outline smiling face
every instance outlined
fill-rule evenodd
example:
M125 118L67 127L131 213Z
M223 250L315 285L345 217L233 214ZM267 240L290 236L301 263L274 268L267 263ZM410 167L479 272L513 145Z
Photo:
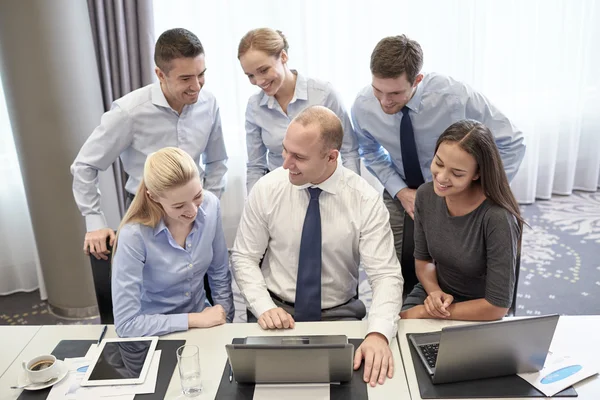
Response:
M441 197L453 196L461 193L468 189L475 180L479 179L478 165L474 157L462 149L457 142L442 142L438 148L431 165L431 171L433 178L434 189L436 194Z
M289 170L289 179L292 184L299 186L310 183L314 184L318 184L324 181L332 175L336 168L339 151L334 149L325 149L318 123L312 123L305 126L297 122L292 122L288 128L283 143L283 149L282 156L284 160L283 168Z
M244 72L248 77L250 83L261 88L268 96L275 96L284 83L286 72L287 53L283 49L279 56L271 56L261 50L250 49L240 57L240 63Z
M372 77L372 84L374 96L377 98L383 111L387 114L396 114L410 101L418 84L422 81L423 75L419 74L416 78L414 84L411 84L406 78L406 74L402 74L400 77L394 78L380 78L374 75Z
M181 112L184 106L196 103L198 99L200 91L205 83L205 74L206 70L204 53L194 58L176 58L170 61L168 65L168 73L157 67L155 71L161 85L161 88L170 106L176 111Z
M150 198L161 205L165 213L165 222L168 226L173 223L188 225L193 223L197 215L199 206L203 203L203 189L199 177L195 177L185 184L168 190L160 196L155 196L150 193Z

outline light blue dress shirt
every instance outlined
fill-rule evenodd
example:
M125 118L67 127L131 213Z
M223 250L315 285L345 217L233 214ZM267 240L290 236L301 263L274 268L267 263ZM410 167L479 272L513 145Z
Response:
M228 257L228 251L222 227L219 200L215 195L205 191L203 202L199 209L191 231L186 240L185 249L178 245L162 220L155 228L139 224L128 224L122 227L119 233L117 249L112 262L112 293L114 320L117 334L122 337L161 335L188 329L188 313L200 312L208 306L204 286L204 275L208 274L214 303L222 305L227 315L227 321L232 322L234 315L234 308Z
M294 95L285 114L274 96L268 96L263 90L249 98L246 113L246 139L248 156L247 171L247 192L249 193L254 184L265 174L283 165L282 150L282 143L288 126L292 119L309 106L318 105L326 107L333 111L341 120L344 132L344 137L341 149L342 162L345 167L360 175L360 160L358 150L358 142L348 114L342 104L341 98L330 83L306 77L294 70L293 72L297 77Z
M452 124L463 119L474 119L486 125L494 135L509 181L516 175L525 153L524 136L488 99L465 84L443 75L432 73L425 75L407 106L412 123L420 166L425 181L432 181L430 166L433 159L437 140L444 130ZM393 198L402 189L406 187L400 144L400 125L402 117L401 111L393 115L385 114L373 93L373 88L369 85L360 91L352 108L352 119L359 141L361 154L368 170L376 176Z
M73 177L73 191L76 203L86 220L87 231L92 231L108 227L100 206L100 194L97 187L98 170L104 171L120 156L125 172L130 176L125 187L130 194L135 194L142 177L145 160L150 153L169 146L181 148L191 155L199 166L201 177L204 181L204 188L219 196L225 186L225 180L227 155L223 138L219 108L213 95L204 89L200 91L199 98L195 104L184 106L180 115L170 107L158 82L136 90L113 102L111 109L102 116L101 122L84 144L71 167Z

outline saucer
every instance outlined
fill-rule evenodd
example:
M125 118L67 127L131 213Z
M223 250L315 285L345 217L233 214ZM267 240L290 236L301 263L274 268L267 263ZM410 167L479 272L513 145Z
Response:
M29 379L27 375L26 371L22 370L18 376L17 381L17 385L19 386L27 384L31 384L23 389L24 390L40 390L51 386L61 381L66 376L68 372L68 368L65 362L61 360L56 360L56 366L59 371L57 378L47 383L30 383Z

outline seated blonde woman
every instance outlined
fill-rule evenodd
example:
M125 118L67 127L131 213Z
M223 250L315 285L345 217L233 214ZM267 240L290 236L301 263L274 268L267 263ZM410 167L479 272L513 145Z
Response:
M216 196L207 191L203 191L197 166L187 153L177 148L167 147L149 155L145 163L143 177L135 197L118 230L112 265L112 290L114 318L117 334L122 337L162 335L191 328L206 328L233 321L234 310L227 248L222 227L219 201ZM205 273L209 278L214 305L207 303L204 285Z

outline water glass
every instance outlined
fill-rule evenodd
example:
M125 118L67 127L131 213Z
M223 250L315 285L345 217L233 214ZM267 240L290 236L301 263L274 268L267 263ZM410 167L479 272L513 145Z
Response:
M183 394L188 397L194 397L199 395L202 390L201 376L200 371L199 350L198 346L192 345L183 345L177 349L178 366Z

